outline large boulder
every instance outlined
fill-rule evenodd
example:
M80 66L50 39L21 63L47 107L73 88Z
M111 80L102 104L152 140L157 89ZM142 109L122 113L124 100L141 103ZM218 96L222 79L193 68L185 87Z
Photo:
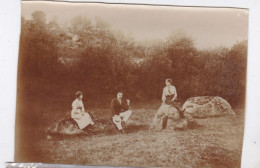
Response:
M185 110L183 115L187 114L191 115L194 118L205 118L209 117L226 116L235 116L235 112L232 110L231 106L227 101L220 97L208 96L204 96L200 97L194 97L190 98L184 103L182 108Z

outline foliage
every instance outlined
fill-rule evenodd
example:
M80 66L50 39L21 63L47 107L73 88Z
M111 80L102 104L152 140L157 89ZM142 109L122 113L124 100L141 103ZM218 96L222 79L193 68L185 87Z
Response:
M47 24L45 15L42 11L37 11L32 14L32 20L22 19L21 40L19 62L19 89L20 93L29 93L24 95L40 97L42 98L37 100L53 100L49 97L64 96L62 97L72 96L75 91L81 90L85 93L88 102L94 106L95 104L108 106L111 98L113 98L118 90L124 90L126 97L138 102L143 102L156 100L160 100L162 90L165 78L172 78L177 89L179 100L184 101L189 97L198 96L218 96L222 97L230 102L232 106L244 105L245 95L246 64L247 60L247 41L239 42L230 49L229 48L221 47L210 50L200 50L196 48L193 40L183 31L174 32L164 41L152 41L138 42L130 35L112 30L109 24L104 21L100 18L96 18L93 22L86 17L80 16L76 16L66 25L60 26L54 18Z

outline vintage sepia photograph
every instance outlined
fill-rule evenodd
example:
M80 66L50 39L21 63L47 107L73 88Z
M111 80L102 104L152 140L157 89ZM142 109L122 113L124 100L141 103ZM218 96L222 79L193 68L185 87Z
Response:
M223 8L145 5L74 2L30 1L21 1L21 26L17 86L17 101L15 131L15 162L25 162L101 166L148 167L166 167L187 168L196 167L219 168L240 168L244 129L248 35L248 10L237 8Z

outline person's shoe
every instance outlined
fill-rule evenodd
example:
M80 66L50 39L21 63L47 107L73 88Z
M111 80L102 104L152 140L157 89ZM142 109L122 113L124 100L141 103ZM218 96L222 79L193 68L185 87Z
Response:
M179 110L179 115L181 119L184 119L185 118L184 113L185 110Z
M97 132L94 130L96 129L92 127L88 129L89 132L93 133Z
M96 131L95 130L94 125L89 125L82 130L85 132L91 134L95 134Z
M94 132L93 131L88 129L89 130L84 130L84 134L87 135L94 135L96 133Z
M168 116L167 116L163 118L162 129L166 129L168 120Z
M125 133L124 129L122 129L118 131L122 134L126 134Z
M122 121L121 124L124 130L126 130L126 126L127 128L126 123L125 121L124 121Z

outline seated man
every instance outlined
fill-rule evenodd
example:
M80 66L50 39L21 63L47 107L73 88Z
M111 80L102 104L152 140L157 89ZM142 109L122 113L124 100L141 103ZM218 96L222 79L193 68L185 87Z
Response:
M117 94L117 98L112 99L111 106L112 116L111 120L114 126L122 133L126 132L124 131L126 124L126 123L128 119L132 113L129 109L130 102L131 101L127 99L126 101L121 98L123 98L123 94L122 92L118 92Z

